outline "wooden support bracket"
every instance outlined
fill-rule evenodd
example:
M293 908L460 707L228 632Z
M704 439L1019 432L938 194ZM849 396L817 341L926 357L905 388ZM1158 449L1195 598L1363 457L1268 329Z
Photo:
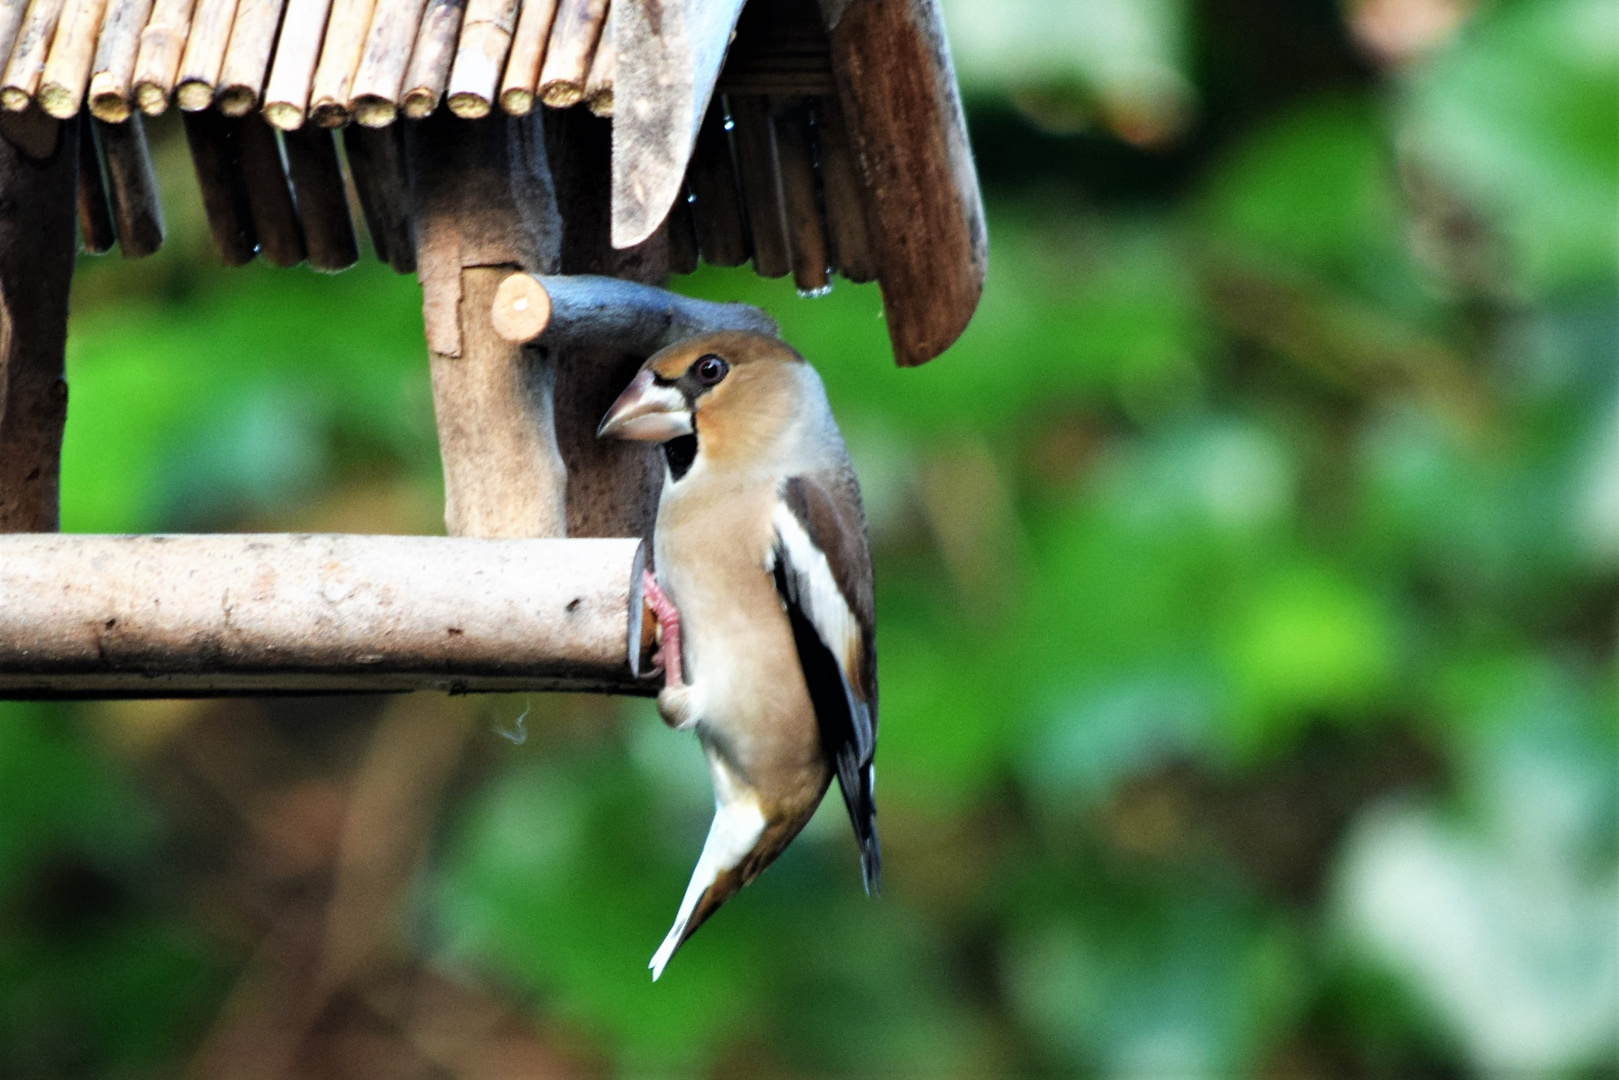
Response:
M640 539L534 540L283 534L116 536L34 534L0 536L0 695L10 698L126 697L437 689L455 692L583 690L648 695L656 686L642 678L652 638L640 591L646 549Z
M506 342L564 348L581 345L609 347L644 357L694 335L721 330L740 330L772 335L780 333L774 319L761 309L741 303L722 303L685 297L660 288L611 277L591 275L532 275L518 272L503 279L496 292L490 319L496 331Z

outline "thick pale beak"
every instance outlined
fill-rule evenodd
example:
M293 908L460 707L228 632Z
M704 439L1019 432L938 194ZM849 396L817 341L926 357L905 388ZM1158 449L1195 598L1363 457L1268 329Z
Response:
M675 387L657 385L652 370L642 370L610 408L597 430L598 438L612 437L640 441L663 442L694 432L690 409L684 397Z

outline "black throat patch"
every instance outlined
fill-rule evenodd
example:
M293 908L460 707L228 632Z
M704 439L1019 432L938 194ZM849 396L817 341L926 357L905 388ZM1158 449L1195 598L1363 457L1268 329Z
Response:
M662 447L673 481L678 482L688 473L694 462L698 450L697 435L693 434L678 436L663 443Z

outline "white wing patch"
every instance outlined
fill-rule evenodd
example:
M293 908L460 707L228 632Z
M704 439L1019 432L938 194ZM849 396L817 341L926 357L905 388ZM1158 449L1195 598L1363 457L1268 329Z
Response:
M800 606L841 669L846 685L855 683L848 668L861 654L861 631L852 611L837 584L826 555L815 545L799 520L786 503L778 501L773 512L773 524L787 563L786 570L795 580Z

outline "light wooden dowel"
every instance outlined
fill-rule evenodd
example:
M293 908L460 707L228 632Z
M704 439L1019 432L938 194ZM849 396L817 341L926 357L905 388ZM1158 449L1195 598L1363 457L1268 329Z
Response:
M419 31L425 0L377 0L360 63L352 84L349 111L357 122L368 127L382 127L394 122L411 51Z
M145 536L19 535L0 537L0 694L7 697L118 696L434 689L464 692L567 689L651 694L657 685L637 677L648 666L641 580L645 547L636 539L567 540L277 534Z
M61 16L42 75L38 98L39 105L46 113L59 119L66 119L76 114L82 105L107 0L69 0Z
M358 243L350 214L346 190L336 149L334 133L318 127L306 127L284 135L288 172L296 199L311 268L325 272L336 272L352 266L358 259Z
M401 110L406 118L423 119L438 107L447 83L465 7L465 0L428 0L404 82Z
M80 248L89 254L103 254L110 250L116 238L102 173L100 154L96 144L95 131L90 123L81 122L78 168L78 208Z
M51 42L63 8L63 0L29 0L27 13L20 29L17 40L0 80L0 107L20 113L29 107L38 89Z
M379 129L352 126L344 130L344 146L349 168L377 257L400 273L414 273L416 268L415 238L410 215L410 192L404 157L403 130L397 125Z
M729 136L725 128L723 101L717 98L710 107L700 128L687 175L687 183L694 198L692 209L698 244L703 260L715 266L734 267L746 263L751 253L746 219L734 166Z
M285 268L297 265L306 258L306 248L302 227L283 166L275 129L258 114L251 114L236 121L241 144L242 171L261 256L272 265Z
M522 7L501 85L500 102L503 109L510 115L527 115L534 106L540 71L557 9L557 0L526 0Z
M642 357L697 334L723 330L742 330L775 336L779 331L776 322L762 310L746 304L713 302L687 297L653 286L610 277L591 275L533 275L518 272L503 279L495 295L491 313L493 327L503 339L514 344L536 343L558 348L579 347L610 347Z
M195 0L156 0L148 23L142 32L133 78L134 95L137 106L147 115L158 116L167 109L177 76L190 27Z
M266 79L286 0L240 0L219 78L217 98L219 110L229 116L244 116L257 107Z
M360 62L375 5L373 0L334 0L319 63L313 77L310 117L322 128L342 127L349 119L348 105L352 83Z
M198 111L212 104L228 45L237 7L237 0L198 0L181 62L175 97L184 111Z
M795 285L801 294L819 295L830 283L829 251L817 193L813 122L809 100L802 98L772 98L772 114L777 146L777 159L781 182Z
M131 0L127 3L113 3L108 9L100 32L89 83L90 110L95 117L104 121L122 122L134 113L134 103L132 83L141 36L152 11L152 0Z
M165 238L165 226L160 196L142 119L138 114L119 125L96 120L87 121L95 130L105 164L107 188L120 249L125 258L145 257L159 250Z
M241 163L240 120L221 116L214 109L183 114L183 124L209 227L225 266L239 266L251 261L257 251L257 241Z
M816 100L816 129L822 189L828 233L832 248L832 258L839 273L852 282L869 282L875 277L859 180L841 105L835 93Z
M752 243L753 264L757 273L768 278L784 277L791 269L791 257L780 174L778 169L776 139L767 99L756 95L735 95L727 97L734 125L733 136L738 175L746 209Z
M596 116L609 117L613 116L615 101L614 87L617 67L617 51L613 34L604 33L598 45L585 86L584 95L587 106Z
M464 118L478 118L489 114L509 48L516 19L518 0L469 0L448 84L448 103L452 112Z
M275 58L264 94L263 114L272 124L284 130L295 130L303 124L310 100L311 86L332 0L288 0L276 46Z
M607 12L608 0L561 0L555 19L540 74L538 90L541 101L554 108L568 107L583 100L586 81Z

